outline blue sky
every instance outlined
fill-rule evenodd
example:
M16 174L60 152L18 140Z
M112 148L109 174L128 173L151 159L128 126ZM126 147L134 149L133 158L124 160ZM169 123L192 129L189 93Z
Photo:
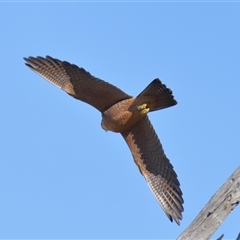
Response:
M1 120L0 215L0 238L145 238L174 239L187 227L216 191L220 187L239 165L240 151L239 145L240 139L240 109L239 105L240 77L240 7L239 3L103 3L35 3L0 3L1 59ZM178 104L171 108L148 114L163 145L166 154L171 161L178 175L185 200L183 218L180 227L168 220L135 165L127 145L119 134L103 131L100 126L101 114L92 107L72 98L31 71L24 64L23 57L47 55L74 63L86 69L94 75L115 85L131 95L137 95L155 78L160 78L173 92ZM224 222L214 236L219 237L223 232L227 239L235 238L239 231L240 207L237 207Z

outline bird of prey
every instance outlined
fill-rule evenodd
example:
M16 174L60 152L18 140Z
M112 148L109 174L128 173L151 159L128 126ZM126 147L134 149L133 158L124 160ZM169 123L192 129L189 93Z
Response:
M137 97L133 97L127 94L118 88L100 79L93 76L84 69L77 66L66 61L61 61L49 56L44 57L32 57L24 58L28 67L41 76L73 97L91 105L100 111L102 115L101 125L103 129L115 132L121 134L129 147L135 162L140 172L143 176L170 221L174 221L179 225L182 218L183 206L183 199L179 181L171 163L164 153L162 146L156 133L146 113L177 105L177 103L172 94L172 91L158 79L153 80Z

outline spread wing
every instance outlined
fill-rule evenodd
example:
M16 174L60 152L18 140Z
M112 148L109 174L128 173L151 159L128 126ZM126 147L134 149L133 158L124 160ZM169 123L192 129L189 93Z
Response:
M101 112L103 112L116 103L122 100L130 98L131 97L116 87L104 81L94 77L90 73L83 69L73 64L46 56L46 58L40 57L32 57L24 58L27 66L44 78L50 82L63 90L75 98L85 102L91 105L96 108Z
M180 184L177 178L177 175L174 170L169 160L164 153L162 146L154 130L150 121L147 116L141 120L130 129L122 133L122 135L127 143L132 153L135 162L148 184L150 188L168 217L171 221L174 220L179 225L182 218L183 207L183 203L182 192L180 188Z

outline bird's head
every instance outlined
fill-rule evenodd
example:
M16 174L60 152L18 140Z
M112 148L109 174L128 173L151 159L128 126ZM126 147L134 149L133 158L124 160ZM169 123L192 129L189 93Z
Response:
M106 127L106 123L105 125L103 119L101 122L101 127L106 131L108 131L109 130L107 126Z

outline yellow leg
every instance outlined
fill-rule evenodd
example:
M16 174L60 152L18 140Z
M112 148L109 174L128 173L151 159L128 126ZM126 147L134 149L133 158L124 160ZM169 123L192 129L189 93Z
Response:
M142 110L146 108L147 106L147 104L145 102L144 104L137 106L138 110Z
M140 113L141 115L146 114L149 112L149 108L147 108L147 104L145 102L144 104L137 106L138 110L140 110Z

